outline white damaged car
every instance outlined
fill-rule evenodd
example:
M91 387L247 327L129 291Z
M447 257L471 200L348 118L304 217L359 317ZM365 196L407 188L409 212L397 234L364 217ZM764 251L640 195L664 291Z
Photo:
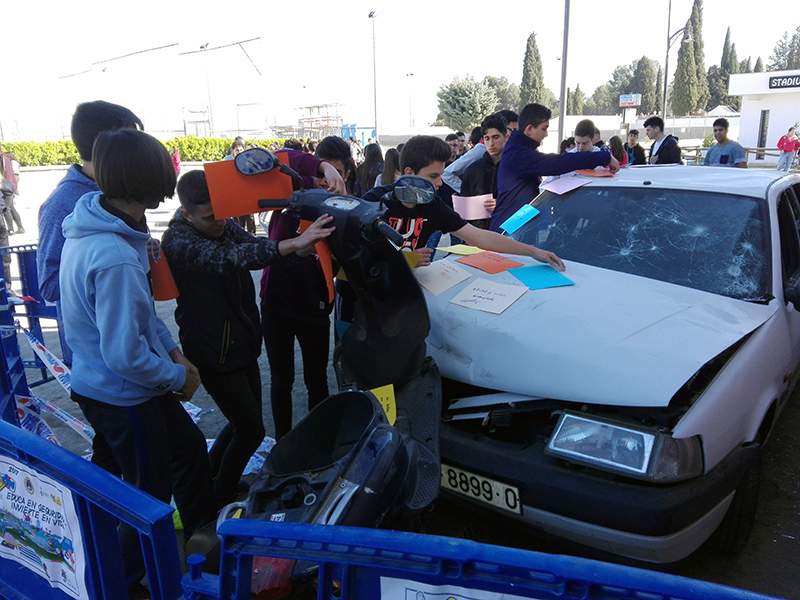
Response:
M471 277L436 295L425 289L431 320L428 351L442 370L445 405L441 435L442 489L452 498L516 519L550 535L636 560L665 563L681 560L705 543L736 552L746 543L752 525L758 493L760 450L797 380L800 355L800 176L741 169L673 166L624 169L613 178L588 178L585 185L561 195L544 190L532 203L540 212L511 236L564 258L571 285L528 291L499 315L450 302L479 278L505 284L524 285L508 271L493 275L459 264Z

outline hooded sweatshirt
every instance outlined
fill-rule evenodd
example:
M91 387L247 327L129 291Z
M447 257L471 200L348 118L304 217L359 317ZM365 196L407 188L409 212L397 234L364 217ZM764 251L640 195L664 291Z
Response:
M137 230L101 205L102 192L85 194L78 202L73 212L64 219L62 230L66 240L63 247L60 275L61 302L66 328L67 341L73 350L72 389L82 396L119 406L134 406L169 391L178 391L184 386L186 374L185 367L172 362L168 353L177 347L164 324L156 315L151 289L147 242L150 236L145 230Z
M64 238L62 231L63 219L73 211L78 200L85 194L99 191L94 180L86 176L74 163L54 190L41 206L39 213L39 238L37 250L37 269L40 291L44 299L50 302L59 301L59 267Z

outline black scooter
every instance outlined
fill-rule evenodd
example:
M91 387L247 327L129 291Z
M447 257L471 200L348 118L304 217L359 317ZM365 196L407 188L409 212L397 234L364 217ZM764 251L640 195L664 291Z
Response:
M227 506L221 514L219 523L239 509L244 518L369 527L383 526L402 516L410 516L430 506L438 496L440 473L438 430L441 408L441 382L436 364L426 356L425 340L430 324L423 294L401 250L403 237L384 220L385 205L317 190L296 191L287 199L259 200L260 209L285 208L301 219L313 221L325 213L333 217L334 232L325 240L345 274L355 300L353 321L336 344L334 363L340 390L320 404L273 447L245 502ZM263 148L240 153L235 159L238 172L250 177L278 167L293 179L297 175ZM413 176L400 177L394 190L395 199L408 203L431 202L436 190L428 180ZM382 406L369 390L393 384L397 418L391 425ZM300 565L293 569L295 585L308 579L308 571Z

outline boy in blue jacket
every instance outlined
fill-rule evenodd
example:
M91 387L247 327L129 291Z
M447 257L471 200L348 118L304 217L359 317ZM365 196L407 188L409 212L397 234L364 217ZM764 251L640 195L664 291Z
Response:
M123 129L100 134L95 142L92 160L99 191L83 195L63 224L64 242L59 279L61 301L68 343L73 350L72 395L95 430L105 437L126 481L166 503L174 495L187 538L198 528L216 519L205 437L179 402L190 399L201 382L197 369L185 358L154 311L147 246L150 237L144 217L146 208L155 208L175 191L176 175L169 154L161 142L140 131ZM120 537L128 585L135 586L145 573L137 532L128 526L120 525Z

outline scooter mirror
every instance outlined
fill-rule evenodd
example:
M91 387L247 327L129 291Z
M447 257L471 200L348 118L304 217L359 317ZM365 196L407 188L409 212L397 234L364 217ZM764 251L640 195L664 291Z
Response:
M394 199L404 203L415 204L426 204L433 201L436 193L436 189L431 181L423 177L412 175L404 175L399 177L395 185L393 193Z
M238 171L245 175L254 175L270 171L280 166L278 158L273 154L267 150L262 148L254 148L240 153L234 158L235 165Z

